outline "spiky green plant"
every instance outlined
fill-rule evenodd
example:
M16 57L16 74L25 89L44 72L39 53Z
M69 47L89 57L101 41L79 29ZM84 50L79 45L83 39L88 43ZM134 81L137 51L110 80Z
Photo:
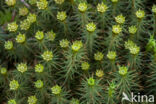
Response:
M94 104L100 103L100 102L102 99L102 95L101 96L100 91L102 93L102 86L100 84L100 80L92 78L91 76L90 78L88 78L84 80L83 81L81 86L83 87L79 89L81 90L80 91L83 93L80 93L82 102L80 103L84 104L88 103L91 104L89 103Z
M151 0L0 0L0 104L8 103L9 104L130 104L147 104L151 102L134 102L131 101L132 94L148 95L152 95L156 96L155 84L156 74L155 56L156 52L156 4ZM125 95L129 96L129 101L123 100Z

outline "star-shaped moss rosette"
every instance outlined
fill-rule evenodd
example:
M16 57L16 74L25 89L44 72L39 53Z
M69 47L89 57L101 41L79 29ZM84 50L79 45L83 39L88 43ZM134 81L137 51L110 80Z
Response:
M65 11L60 11L62 12L58 12L57 15L57 20L61 21L62 22L66 20L67 16Z
M13 48L13 42L11 41L5 41L4 46L5 49L8 50L12 50Z
M156 13L156 5L153 5L152 7L152 11L155 15Z
M124 45L126 49L128 49L134 46L135 44L133 41L129 40L127 41L126 41Z
M39 89L43 88L44 84L42 80L36 80L38 81L34 82L35 87Z
M26 37L25 34L23 34L19 33L16 37L16 42L19 43L24 43L26 41Z
M36 96L29 96L27 101L28 103L29 104L37 104L37 100Z
M17 70L22 73L23 73L27 71L27 64L25 63L21 63L17 65Z
M38 9L42 10L46 9L48 5L48 1L46 0L39 0L38 2L37 0L37 5Z
M97 6L97 11L101 13L105 13L107 11L108 7L109 6L105 5L103 2L101 4L100 2Z
M14 6L16 4L16 0L5 0L5 3L9 6Z
M13 22L8 24L8 28L9 32L16 32L18 28L18 24L17 26L16 22Z
M36 22L37 18L37 15L33 13L29 13L28 17L27 15L27 20L29 23L33 23Z
M71 46L73 51L78 52L83 46L83 45L82 41L76 41L74 42L73 42L72 46Z
M42 64L38 64L36 65L35 66L35 72L40 73L44 71L44 66Z
M135 12L137 13L135 13L137 18L140 19L144 18L145 16L145 12L144 11L139 9L139 10Z
M154 39L154 35L151 35L149 40L148 41L147 46L146 44L146 49L147 51L151 51L154 52L154 48L156 47L156 40Z
M43 59L43 60L47 61L47 62L52 60L53 58L53 53L54 52L50 51L47 50L46 52L45 50L41 56Z
M114 34L118 34L122 32L122 27L119 25L113 25L112 27L112 31Z
M120 15L119 15L115 17L115 21L119 24L124 24L125 20L125 18L122 14Z
M24 20L20 22L20 26L21 30L25 30L25 31L29 29L31 24L30 23L26 18L25 20Z
M44 39L44 32L42 31L37 31L35 35L35 38L40 41Z
M85 62L81 63L81 66L82 70L86 71L90 68L90 64L88 62Z
M101 61L102 60L104 56L102 52L98 52L94 54L94 59L97 61Z
M0 72L2 75L6 75L7 73L7 69L5 67L1 67L3 68L0 68Z
M129 40L126 42L125 43L125 48L129 50L131 54L136 55L140 52L140 47L137 46L133 41Z
M99 69L100 70L96 70L96 76L100 78L101 78L105 75L104 74L103 70Z
M7 104L17 104L15 99L10 99Z
M95 79L91 77L87 80L89 86L94 86L95 84Z
M72 101L71 99L70 104L80 104L80 101L78 99L72 98Z
M45 34L46 39L50 41L54 41L56 37L56 33L53 32L53 30L50 31Z
M22 16L26 16L28 13L29 12L27 8L25 7L21 7L23 8L19 8L19 15Z
M92 21L90 24L89 22L86 26L87 31L90 32L94 32L96 30L96 26Z
M51 88L52 94L57 95L59 95L60 94L62 90L60 86L56 85Z
M129 33L131 34L135 34L137 31L137 27L135 26L130 26L128 29Z
M109 51L107 55L107 58L110 60L115 60L116 56L117 56L115 51Z
M56 4L60 4L59 5L63 4L65 0L54 0Z
M60 45L62 48L66 48L69 47L69 43L70 43L67 39L63 39L61 40L60 41Z
M125 66L119 66L119 74L123 76L125 76L128 72L128 68Z
M136 55L140 52L140 47L139 47L135 45L134 46L129 48L131 54Z
M84 1L84 3L80 3L78 6L78 10L81 12L85 12L87 9L87 5Z
M10 90L14 90L14 91L18 89L19 88L19 84L17 80L12 80L12 82L11 80L9 84Z

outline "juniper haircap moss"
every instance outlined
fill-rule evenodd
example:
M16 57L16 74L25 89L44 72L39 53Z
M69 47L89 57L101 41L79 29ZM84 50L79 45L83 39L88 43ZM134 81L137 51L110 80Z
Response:
M153 5L152 10L152 12L156 14L156 5Z
M8 104L17 104L15 99L10 99L8 102Z
M101 70L96 70L96 75L97 77L102 78L104 74L103 70L99 69Z
M21 30L28 30L29 29L31 24L30 23L26 18L25 20L24 20L20 22L20 26Z
M90 66L91 65L87 62L83 62L81 65L82 70L88 70Z
M107 55L108 59L111 60L115 60L116 56L117 56L115 51L109 51Z
M17 70L22 73L23 73L27 71L27 64L25 63L21 63L17 65Z
M39 0L38 2L37 0L37 5L38 9L39 9L43 10L47 8L48 4L48 1L46 0Z
M19 26L15 23L17 22L13 22L8 24L8 30L11 32L13 32L17 31L18 27Z
M73 98L70 102L70 104L79 104L80 101L77 99Z
M44 84L42 80L36 80L38 81L34 82L36 88L40 89L41 88L45 85Z
M77 41L73 42L72 46L71 46L73 51L77 52L78 51L82 48L83 44L81 41Z
M27 100L28 104L36 104L37 103L37 99L36 96L29 96L28 98L28 102Z
M92 21L90 24L89 22L86 26L87 31L90 32L94 32L96 30L96 26Z
M63 22L64 21L66 20L67 16L65 11L62 11L57 13L57 18L58 20Z
M64 3L64 0L54 0L56 4L59 4L60 5Z
M104 56L102 52L98 52L94 54L94 59L97 61L101 61L102 60Z
M35 72L38 72L39 73L43 72L44 68L45 67L41 64L37 64L36 66L35 64Z
M19 83L17 82L19 81L14 80L10 81L9 87L10 85L10 90L17 90L19 87Z
M63 48L65 48L69 47L69 41L66 39L62 39L60 42L60 46Z
M141 48L135 45L133 47L129 47L131 48L129 49L131 54L135 55L139 53L140 49Z
M16 36L16 42L19 43L24 43L26 39L25 34L18 33L20 34Z
M100 2L97 6L97 11L101 13L105 13L107 11L108 7L109 6L105 5L102 1L101 5Z
M0 68L0 72L3 76L4 75L7 73L7 69L5 67L1 67L3 68Z
M124 76L125 75L127 74L128 68L125 66L120 66L119 69L119 74Z
M119 25L113 25L112 28L112 30L114 34L118 34L122 32L122 27Z
M60 86L56 85L51 88L52 94L53 94L57 95L61 93L61 89L62 90Z
M13 42L11 41L5 41L4 46L4 47L6 50L10 50L13 49Z
M16 4L16 0L5 0L5 3L9 6L14 6Z
M50 41L54 41L56 36L56 32L55 34L52 30L50 31L45 34L47 40L48 39Z
M136 11L136 17L140 19L141 19L145 16L145 12L144 11L139 9L140 10Z
M94 86L95 84L95 79L91 77L87 80L89 86Z
M137 27L135 26L130 26L128 29L130 34L135 34L137 31Z
M37 31L35 35L35 37L36 39L41 41L42 39L43 41L44 35L43 31Z
M45 52L41 55L43 59L43 60L47 61L51 61L53 59L53 55L52 51L43 51Z
M123 24L125 22L125 18L122 14L120 15L119 15L115 17L115 21L119 24Z
M36 22L36 18L37 18L36 14L30 13L29 14L27 17L27 21L30 23L32 23Z
M84 1L84 3L80 3L78 6L78 10L81 12L85 12L87 9L87 5Z
M27 8L25 7L21 7L23 8L19 8L19 15L22 16L26 16L28 13L29 12Z

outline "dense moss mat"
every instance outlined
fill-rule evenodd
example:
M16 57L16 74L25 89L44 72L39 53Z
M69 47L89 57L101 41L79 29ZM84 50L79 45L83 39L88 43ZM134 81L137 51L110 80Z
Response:
M154 98L156 95L156 28L156 1L152 0L0 0L0 104L6 103L11 104L154 104ZM127 99L123 98L127 95Z

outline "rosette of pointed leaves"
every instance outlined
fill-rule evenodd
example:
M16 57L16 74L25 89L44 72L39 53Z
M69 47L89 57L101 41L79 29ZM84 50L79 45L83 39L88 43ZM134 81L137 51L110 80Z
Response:
M138 84L139 84L137 76L138 75L136 71L134 70L128 70L128 67L126 66L119 66L119 68L118 66L119 70L118 72L114 74L115 80L117 83L117 85L118 97L122 97L122 93L125 92L128 96L129 97L130 97L131 91L135 89L135 91L137 91L139 87Z
M14 6L16 4L16 0L5 0L5 3L9 6Z
M37 0L37 5L38 9L42 10L46 9L48 5L48 1L46 0L39 0L38 2Z
M85 12L87 9L87 5L84 1L84 3L80 3L78 6L78 10L81 12Z
M37 104L37 100L36 96L29 96L28 99L27 103L28 101L28 104Z
M4 47L6 50L10 50L13 49L13 42L11 41L5 41Z
M52 96L52 103L63 104L68 102L68 101L65 97L67 96L67 92L64 91L60 86L56 85L51 88Z
M100 80L94 79L93 77L89 77L91 78L85 79L83 80L81 85L82 87L81 86L80 91L83 93L80 94L82 102L80 103L86 103L84 104L88 103L91 104L89 103L96 104L101 103L102 100L101 97L100 93L102 93L102 86L100 84Z
M9 87L10 85L10 90L17 90L19 87L19 83L17 82L19 81L14 80L10 81Z
M11 22L13 23L9 23L8 26L8 30L11 32L16 32L18 28L18 24L17 26L16 22Z
M29 12L27 8L25 7L21 8L19 8L19 15L22 16L26 16L28 13Z

